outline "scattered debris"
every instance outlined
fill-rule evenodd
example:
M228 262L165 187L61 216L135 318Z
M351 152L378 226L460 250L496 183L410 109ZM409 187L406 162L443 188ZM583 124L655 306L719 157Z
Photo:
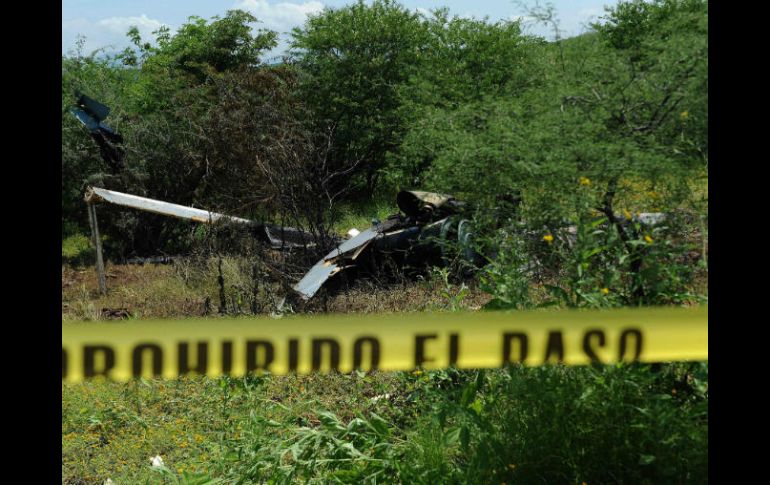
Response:
M80 93L76 93L77 98L76 106L70 108L70 112L88 129L92 137L99 147L101 156L115 174L122 171L124 166L125 151L122 147L123 137L103 122L110 113L110 108Z
M391 400L390 399L392 395L391 393L386 393L384 394L376 395L369 400L373 403L375 403L382 399L389 400Z
M118 308L114 309L110 308L102 308L100 312L102 318L107 319L126 319L131 318L132 315L129 309L123 308Z
M163 468L165 465L163 460L161 456L160 455L156 455L155 457L150 458L152 468Z
M175 260L181 259L183 256L158 255L160 256L142 257L134 257L126 259L123 263L133 265L142 265L147 264L164 265L173 264Z

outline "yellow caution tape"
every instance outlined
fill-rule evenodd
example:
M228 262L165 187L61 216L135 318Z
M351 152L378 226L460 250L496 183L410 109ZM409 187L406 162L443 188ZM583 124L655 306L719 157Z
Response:
M235 375L268 371L274 374L363 370L408 370L416 368L492 368L515 362L532 365L556 362L572 365L626 361L655 362L708 359L708 320L706 307L696 308L676 308L464 313L411 313L384 315L291 316L278 319L261 318L206 319L109 322L62 322L62 379L70 383L101 376L121 382L136 377L174 378L184 374Z

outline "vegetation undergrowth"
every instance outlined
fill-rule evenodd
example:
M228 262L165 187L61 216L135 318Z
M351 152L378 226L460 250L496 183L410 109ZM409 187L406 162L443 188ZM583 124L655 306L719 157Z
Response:
M683 363L658 366L621 364L611 366L577 367L554 366L478 371L442 370L368 374L252 377L239 379L187 378L175 381L142 380L126 384L96 382L63 386L62 445L63 483L101 483L108 477L115 483L560 483L706 483L708 470L708 363ZM150 458L160 455L165 468L152 468Z

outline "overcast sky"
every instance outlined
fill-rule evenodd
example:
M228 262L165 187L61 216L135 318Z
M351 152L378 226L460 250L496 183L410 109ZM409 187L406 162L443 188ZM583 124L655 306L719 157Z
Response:
M85 36L85 53L104 47L109 51L121 50L128 45L126 33L132 25L137 26L145 39L152 39L151 32L164 24L175 30L192 15L208 19L215 15L223 16L228 9L241 9L249 11L262 22L259 26L275 30L281 34L281 44L267 56L280 56L285 51L289 33L293 27L302 25L308 15L322 11L324 7L338 7L353 3L355 0L62 0L62 54L74 48L78 35ZM402 5L414 10L427 11L444 6L448 7L451 13L466 17L487 18L494 20L517 18L526 14L511 0L401 0ZM569 37L585 31L585 25L603 15L603 5L616 3L612 0L551 0L558 14L564 36ZM542 26L532 25L527 28L531 33L551 37L550 32Z

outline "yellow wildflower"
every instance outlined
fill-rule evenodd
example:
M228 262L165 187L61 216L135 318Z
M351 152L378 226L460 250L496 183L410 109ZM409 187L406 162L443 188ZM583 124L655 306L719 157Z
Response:
M650 244L654 241L653 240L649 235L645 235L644 238L645 241L649 244Z
M680 118L683 122L685 120L689 117L689 112L686 110L680 113Z
M543 236L543 240L550 244L553 242L554 238L554 236L550 234L545 234L547 235Z
M625 210L624 208L623 213L626 219L630 221L632 219L632 215L626 208Z
M579 179L579 184L585 186L590 186L591 184L591 180L584 176L581 176Z
M601 292L606 295L607 294L609 293L609 289L606 287L605 287L601 289Z
M512 470L515 469L516 465L514 464L508 464L508 468Z

